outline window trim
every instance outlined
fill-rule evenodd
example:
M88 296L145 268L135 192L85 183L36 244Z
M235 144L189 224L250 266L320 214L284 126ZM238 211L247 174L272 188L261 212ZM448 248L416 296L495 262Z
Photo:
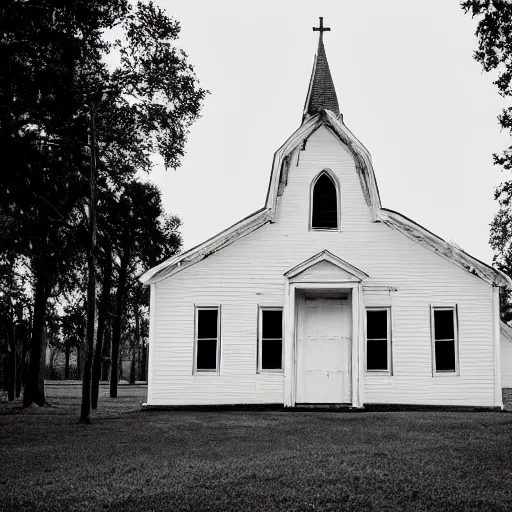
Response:
M364 322L364 330L365 346L364 363L365 373L371 375L384 375L391 376L393 375L392 356L392 323L391 306L383 306L381 307L377 306L373 307L365 307ZM367 316L367 311L387 311L387 367L386 371L381 369L375 370L368 369L367 364L368 341Z
M219 375L220 373L221 340L221 305L211 306L194 305L194 339L193 362L193 375ZM216 369L197 369L197 362L198 340L198 319L200 310L218 310L217 321L217 332L216 363ZM207 339L215 339L213 338L204 338Z
M309 231L342 232L341 217L341 188L337 177L330 168L324 168L317 174L310 184L309 219ZM315 186L320 177L325 174L333 181L336 191L337 219L338 226L335 228L316 228L312 226L313 214L313 194Z
M284 356L285 352L284 349L285 342L284 335L284 308L280 306L263 306L259 305L258 308L257 351L257 365L256 369L258 374L274 373L284 373ZM281 339L282 348L281 361L281 369L262 369L262 352L263 330L262 326L263 316L263 311L281 311L282 315L282 338L264 338L270 340L276 340Z
M436 305L430 304L430 317L431 339L432 371L432 377L441 377L460 376L459 353L459 322L458 305L456 304L442 305ZM437 370L436 367L435 338L435 323L434 312L438 310L444 311L448 310L453 312L454 336L454 344L455 366L455 370Z

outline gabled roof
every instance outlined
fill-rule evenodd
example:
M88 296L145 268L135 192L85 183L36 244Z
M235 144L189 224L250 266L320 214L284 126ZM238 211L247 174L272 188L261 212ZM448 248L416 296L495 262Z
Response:
M471 273L488 283L494 286L512 286L512 281L509 276L477 259L467 253L463 250L447 242L427 229L405 216L397 212L385 208L381 208L376 217L375 221L384 223L427 248L436 253L470 273Z
M144 284L151 284L161 280L197 262L266 224L273 221L278 199L286 187L288 172L293 157L298 155L310 136L322 126L326 127L352 155L366 203L370 210L373 222L382 222L413 240L494 286L512 286L512 281L508 276L471 256L459 248L455 247L408 218L394 211L382 208L378 188L373 169L370 153L345 125L339 112L339 107L321 36L307 96L302 124L274 154L271 174L265 206L212 238L180 255L171 258L144 273L140 279ZM332 253L329 257L337 258Z
M311 257L295 266L284 273L285 277L291 278L295 277L318 264L325 261L339 268L360 281L370 276L366 273L342 259L333 254L327 250L324 250Z
M244 236L273 220L273 213L266 208L262 208L226 229L213 237L181 254L172 257L145 272L139 279L143 284L150 285L178 272L200 261Z
M161 280L201 260L273 220L277 205L279 185L283 180L292 155L302 147L305 141L321 126L326 126L353 156L366 202L371 212L374 222L382 222L462 268L494 286L512 286L512 280L504 273L478 260L461 249L454 246L410 219L392 210L382 208L380 198L369 152L344 124L342 120L331 112L325 110L308 118L275 153L265 207L261 209L201 244L180 255L171 258L144 273L140 279L144 284L151 284Z
M147 285L157 282L197 262L256 229L273 220L277 205L278 190L282 171L292 154L301 147L316 130L322 126L326 126L340 140L353 156L356 163L356 167L366 201L375 216L381 207L380 199L369 152L365 148L343 123L342 120L329 111L324 110L313 116L309 116L291 136L276 152L274 156L266 203L264 207L201 244L179 255L172 257L144 273L140 278L141 282Z
M370 153L345 125L342 120L329 110L323 110L312 116L307 117L302 124L275 153L273 163L266 203L266 207L275 211L276 207L280 183L285 180L292 156L302 148L313 133L322 126L327 127L333 134L353 156L365 199L367 204L370 208L374 217L381 207L380 198L371 160Z
M203 243L177 256L171 258L143 274L140 279L145 284L150 284L161 280L195 263L273 220L277 205L279 186L285 175L284 169L289 165L290 157L302 147L305 141L321 126L326 126L353 156L366 202L371 211L374 222L382 222L405 235L460 267L494 286L512 286L512 281L507 275L473 257L461 249L454 246L410 219L392 210L382 208L380 198L369 152L344 124L342 120L329 111L325 110L308 118L275 153L265 207L254 213Z

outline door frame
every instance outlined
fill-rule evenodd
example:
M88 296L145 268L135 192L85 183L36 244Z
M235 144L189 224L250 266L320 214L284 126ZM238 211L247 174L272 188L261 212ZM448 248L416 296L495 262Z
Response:
M352 407L361 408L364 401L364 383L362 378L364 359L364 312L362 286L361 280L342 281L338 280L318 282L296 282L292 279L287 278L285 284L284 317L284 341L285 349L284 372L284 406L293 408L296 404L297 374L297 345L298 323L296 294L298 290L330 290L351 291L352 321L351 360Z
M314 292L312 306L321 316L316 318L318 323L313 324L313 332L319 328L321 332L325 331L321 326L321 319L325 318L321 312L326 308L331 308L330 304L335 303L334 309L330 310L332 314L330 322L336 322L335 332L330 332L329 338L333 336L348 336L347 340L343 342L345 349L337 352L337 369L344 367L344 376L340 379L327 379L322 382L330 389L313 386L307 377L305 367L310 365L306 358L313 357L312 353L308 351L306 356L307 336L309 332L310 318L309 300L310 292L296 294L297 328L295 337L296 341L296 404L322 404L345 405L352 404L352 362L351 355L352 349L351 345L352 335L352 303L350 290L331 291L328 295L323 292ZM322 362L322 366L315 366L316 370L327 369ZM328 397L334 398L331 393L338 395L334 400ZM341 337L336 343L342 343ZM335 360L329 358L330 364ZM301 357L301 349L304 350Z

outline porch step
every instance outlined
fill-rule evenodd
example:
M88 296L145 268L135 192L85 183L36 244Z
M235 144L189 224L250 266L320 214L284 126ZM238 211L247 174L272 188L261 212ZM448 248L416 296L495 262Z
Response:
M324 409L331 410L344 410L355 409L352 404L346 403L336 404L338 403L297 403L295 406L296 409L304 409L319 410L317 409L326 410Z

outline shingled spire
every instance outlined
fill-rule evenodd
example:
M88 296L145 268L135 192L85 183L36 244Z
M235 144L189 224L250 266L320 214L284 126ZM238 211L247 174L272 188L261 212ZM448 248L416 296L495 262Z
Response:
M319 41L317 53L315 59L307 96L303 115L303 119L308 115L313 115L324 109L329 110L336 115L340 114L338 102L326 55L323 40L323 32L332 30L323 26L323 17L320 17L320 27L313 27L313 31L319 31Z

